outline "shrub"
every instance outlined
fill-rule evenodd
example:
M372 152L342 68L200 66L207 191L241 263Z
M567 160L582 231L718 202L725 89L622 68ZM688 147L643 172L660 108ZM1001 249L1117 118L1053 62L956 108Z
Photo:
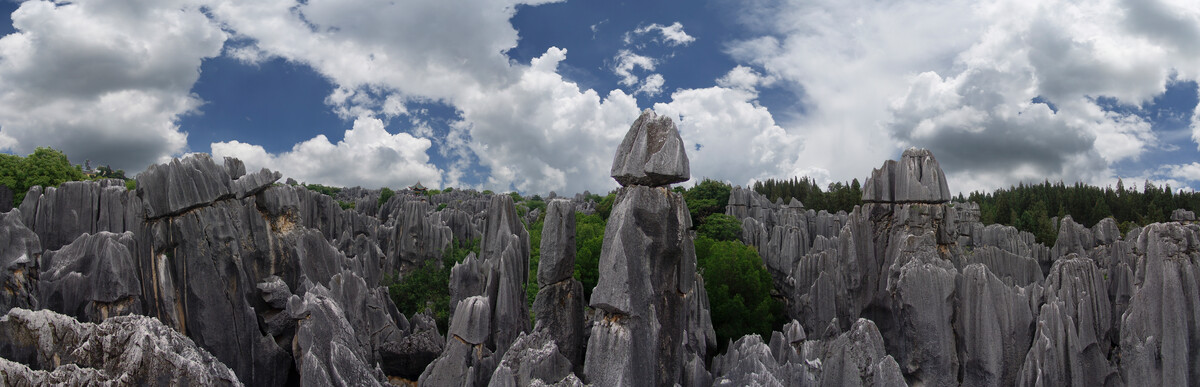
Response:
M378 202L379 205L382 206L392 197L395 195L395 192L391 189L387 187L382 187Z

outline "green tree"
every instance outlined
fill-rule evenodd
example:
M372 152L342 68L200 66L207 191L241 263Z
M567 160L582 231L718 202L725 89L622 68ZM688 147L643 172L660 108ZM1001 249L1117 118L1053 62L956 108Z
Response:
M585 300L590 300L592 291L598 282L599 264L599 258L603 244L606 220L597 214L589 215L578 214L576 218L576 245L577 249L576 258L575 278L580 281L583 286Z
M431 259L422 266L398 278L393 274L385 275L384 284L388 289L389 295L399 311L410 317L428 308L432 311L440 332L447 333L449 313L452 307L450 304L449 283L450 272L454 264L461 262L471 253L479 253L479 240L472 240L459 247L454 243L445 251L441 260Z
M770 296L773 286L773 282L756 250L737 241L718 241L701 235L695 242L698 266L704 279L704 284L710 303L711 319L722 351L730 340L753 333L766 337L785 323L786 315L782 303Z
M720 213L724 213L727 205L732 188L728 184L718 181L705 178L699 183L686 191L683 195L689 209L693 226L698 226L702 220L712 214Z
M718 213L712 214L703 219L697 231L698 236L706 237L718 241L729 241L738 240L741 233L741 222L732 216Z
M14 206L19 206L29 189L34 186L55 187L65 182L83 180L85 177L80 168L71 164L65 154L52 148L44 147L39 147L31 154L24 157L9 155L0 155L0 182L14 192Z
M395 192L391 189L387 187L382 187L378 202L379 205L382 206L391 198L395 195Z

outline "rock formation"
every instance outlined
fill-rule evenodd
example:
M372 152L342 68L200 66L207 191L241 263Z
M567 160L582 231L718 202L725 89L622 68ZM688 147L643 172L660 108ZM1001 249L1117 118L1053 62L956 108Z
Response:
M624 186L637 185L655 187L686 181L690 178L689 163L683 142L673 121L668 117L659 117L652 110L646 109L634 123L617 149L611 172L612 177Z
M689 300L707 298L697 272L690 215L681 195L659 186L688 179L688 162L670 118L656 119L652 112L647 111L636 121L617 152L613 168L613 178L626 187L619 189L606 229L600 257L600 275L589 305L596 310L584 362L585 381L598 385L692 385L694 374L685 372L688 362L697 357L703 359L716 344L710 321L696 318L705 314L707 303L694 303Z
M719 355L702 276L697 271L690 214L682 197L666 186L690 179L686 150L672 120L647 110L636 120L616 152L611 175L619 184L600 254L599 281L588 301L575 277L575 214L595 211L594 195L547 196L537 273L530 272L530 235L526 230L542 213L519 215L511 197L459 190L430 195L402 190L381 204L379 190L351 187L332 197L295 184L275 185L281 174L267 170L248 173L243 162L198 154L146 168L132 191L120 180L83 181L29 189L19 209L0 212L0 324L0 385L86 384L353 385L683 385L1198 385L1200 378L1200 226L1191 210L1176 210L1169 221L1123 231L1111 217L1088 227L1067 216L1055 220L1058 236L1052 247L1013 227L981 224L981 207L972 203L952 203L943 172L930 151L911 149L874 171L864 185L863 204L848 212L815 211L794 199L772 201L749 189L734 187L725 212L741 221L741 241L757 249L792 322L766 340L754 334L733 340ZM403 315L381 284L431 262L440 263L446 247L480 247L450 269L450 324L444 337L430 314Z
M125 316L110 318L99 324L81 323L69 317L47 310L35 311L15 307L0 319L0 385L18 386L23 385L75 384L116 385L242 385L235 373L189 339L153 318L142 316Z

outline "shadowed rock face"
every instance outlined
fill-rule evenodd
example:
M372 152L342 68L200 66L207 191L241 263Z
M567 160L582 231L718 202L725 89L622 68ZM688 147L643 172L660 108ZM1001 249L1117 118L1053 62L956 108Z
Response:
M22 223L20 210L15 210L0 214L0 312L5 312L14 307L30 309L36 309L38 305L37 278L37 260L41 253L40 241L37 235Z
M43 385L66 382L70 384L167 385L242 385L234 373L205 350L196 346L190 339L163 325L156 319L143 316L124 316L111 318L99 324L81 323L67 316L45 310L37 311L15 308L0 318L0 374L0 385Z
M44 308L78 317L85 322L100 322L112 316L140 313L142 307L141 286L132 252L137 250L133 233L115 234L106 231L93 235L85 234L60 250L45 252L39 263L39 305Z
M652 110L646 109L634 123L617 149L610 175L623 186L639 185L655 187L690 180L689 163L682 140L674 123L669 117L658 117Z

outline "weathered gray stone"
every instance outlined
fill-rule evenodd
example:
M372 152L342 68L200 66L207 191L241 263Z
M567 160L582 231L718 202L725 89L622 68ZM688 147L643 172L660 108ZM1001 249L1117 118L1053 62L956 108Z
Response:
M651 109L646 109L633 124L617 149L610 175L623 186L639 185L657 187L690 180L690 167L683 142L673 121L668 117L658 117Z
M300 386L328 386L350 381L357 385L380 386L386 383L385 375L371 364L369 350L356 337L356 331L333 295L321 285L316 285L305 294L302 308L294 311L290 306L288 311L298 322L296 337L292 344L292 349L300 379Z
M702 286L696 286L695 257L690 230L690 215L681 196L662 188L632 186L620 189L606 228L600 259L600 278L592 294L591 305L596 311L584 363L584 372L588 381L598 385L671 385L680 382L679 378L691 356L688 351L707 351L711 343L687 345L690 340L683 333L689 329L703 331L712 326L710 321L688 321L702 315L707 306L689 307L685 301L687 297L707 299Z
M48 310L36 311L14 308L0 319L0 357L7 360L0 361L0 385L41 385L59 381L83 385L241 385L234 372L188 338L165 326L155 319L143 316L123 316L111 318L99 324L81 323L69 317Z
M85 234L60 250L46 252L41 258L39 264L38 296L41 307L76 317L85 322L100 322L112 316L141 313L142 304L141 284L137 274L137 267L131 251L136 251L136 244L131 233L117 234L102 232L92 235Z
M910 148L903 153L899 161L887 160L881 168L873 170L871 176L863 187L863 202L898 203L944 203L950 201L951 195L942 169L931 152L923 149Z
M1032 327L1035 310L1031 309L1031 298L1036 300L1040 285L1032 285L1028 289L1005 284L982 264L976 263L965 266L958 288L958 301L954 326L958 339L958 355L963 368L961 384L976 386L1011 386L1017 384L1017 377L1032 339Z
M572 277L575 267L576 242L575 237L575 210L569 201L562 199L556 199L547 204L547 211L543 226L537 277L539 287L545 287Z
M530 386L534 380L541 380L544 384L557 383L571 374L572 364L567 358L563 356L552 338L544 332L539 331L519 336L502 358L499 365L493 374L490 382L492 386Z
M1145 254L1138 264L1133 295L1120 327L1121 370L1126 383L1152 385L1195 385L1200 382L1200 314L1200 251L1200 240L1195 229L1173 223L1147 225L1138 238L1138 250Z
M1189 210L1183 209L1177 209L1172 212L1171 221L1179 222L1188 221L1195 221L1196 219L1194 212Z
M152 219L172 215L177 215L194 208L212 203L218 199L232 196L230 175L224 167L216 164L208 154L191 154L183 159L176 159L169 163L152 165L137 175L137 193L144 203L146 217Z
M1025 385L1106 385L1118 377L1115 368L1107 358L1109 346L1108 336L1111 322L1108 297L1101 273L1092 260L1078 257L1072 254L1056 261L1047 280L1045 291L1046 303L1042 305L1038 315L1034 340L1021 369L1018 383Z
M945 386L957 384L957 371L960 364L956 350L956 342L951 324L954 314L956 282L960 273L948 262L943 260L926 248L914 254L908 253L897 258L892 267L888 287L895 296L899 338L889 344L897 348L891 352L906 375L927 385ZM925 239L933 239L927 233Z
M472 296L461 301L457 304L453 320L450 323L449 332L447 336L447 342L456 339L472 345L484 344L490 336L492 331L491 320L491 308L489 299L484 296Z
M0 313L6 313L11 308L15 307L29 309L38 309L37 272L37 261L41 252L40 240L37 235L23 224L20 210L15 210L0 214Z
M582 367L584 358L584 339L587 333L584 329L584 297L583 288L579 281L572 278L542 288L537 294L532 310L537 320L533 331L545 331L555 342L560 352L577 367Z
M57 187L35 187L30 189L21 205L22 222L38 235L45 250L56 250L70 243L83 234L92 234L103 231L118 233L129 231L138 232L144 223L142 203L135 193L128 191L121 180L112 179L93 181L81 181L67 182Z
M844 333L825 340L810 340L803 343L801 355L813 376L806 376L816 379L809 385L834 386L864 386L868 385L881 386L903 386L905 380L895 359L885 351L884 341L874 322L866 319L859 319Z
M265 168L257 172L250 174L244 174L244 168L243 166L242 176L238 177L230 183L231 189L237 199L241 199L247 197L255 195L270 186L283 176L278 172L273 172Z

